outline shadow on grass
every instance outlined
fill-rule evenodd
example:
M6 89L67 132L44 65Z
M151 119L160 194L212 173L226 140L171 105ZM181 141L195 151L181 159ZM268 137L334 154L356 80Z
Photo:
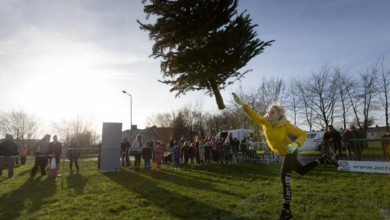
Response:
M88 181L85 177L84 179L83 176L78 172L74 172L76 173L72 175L70 173L66 178L67 185L73 187L75 194L80 195L84 193L84 189L86 184Z
M161 209L165 213L170 216L181 219L206 219L210 218L209 213L213 213L213 219L218 216L222 217L234 215L231 211L217 208L207 202L200 201L202 198L201 194L190 197L189 192L175 190L175 186L184 185L185 187L194 188L198 190L208 189L224 195L228 194L234 196L232 192L219 189L211 188L210 184L199 180L170 174L169 171L146 171L134 172L126 170L122 170L121 175L110 173L103 174L129 191L137 194L142 198L148 201L137 205L144 208L152 205ZM172 187L171 191L163 187L168 185L168 188ZM133 186L129 187L131 181ZM136 185L133 183L139 183Z
M17 189L13 191L3 195L0 198L0 219L5 219L4 216L8 216L6 219L10 220L18 218L22 214L21 211L26 207L28 212L32 213L40 209L41 205L45 203L45 199L47 199L55 194L56 188L56 182L55 178L38 177L34 179L32 178L27 179L26 182ZM42 178L45 178L42 182Z

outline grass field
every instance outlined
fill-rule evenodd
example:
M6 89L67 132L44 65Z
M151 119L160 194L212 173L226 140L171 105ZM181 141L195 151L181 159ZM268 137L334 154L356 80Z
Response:
M29 178L33 163L16 167L14 179L6 179L6 170L0 180L0 218L9 220L16 219L277 219L280 210L282 199L279 177L279 165L274 164L268 165L257 163L251 163L198 166L194 169L169 169L145 171L146 170L135 171L124 169L117 173L100 173L96 171L90 171L80 172L73 175L60 170L58 172L64 174L63 177L53 178L39 177ZM381 174L353 173L336 171L334 167L318 167L302 177L295 172L292 177L293 197L291 206L295 219L390 219L389 215L390 199L390 176Z

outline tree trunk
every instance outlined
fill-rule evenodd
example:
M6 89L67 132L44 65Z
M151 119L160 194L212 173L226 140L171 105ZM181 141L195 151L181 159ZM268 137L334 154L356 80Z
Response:
M209 81L212 89L215 96L216 100L219 110L221 110L225 108L225 106L223 100L223 99L218 88L218 86L216 82L215 78L209 78Z

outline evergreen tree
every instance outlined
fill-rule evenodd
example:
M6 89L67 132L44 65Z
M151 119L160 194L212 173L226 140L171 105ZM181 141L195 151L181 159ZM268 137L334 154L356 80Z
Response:
M265 46L270 46L274 40L266 42L259 40L254 29L257 24L251 24L251 20L246 12L238 14L237 9L237 0L178 0L174 1L162 0L150 0L151 5L145 5L144 10L148 19L151 14L158 17L155 24L144 24L137 20L141 30L149 31L149 38L155 41L152 52L151 57L162 59L161 64L161 69L164 78L168 76L171 80L160 81L171 86L171 91L177 91L176 97L189 91L198 90L205 90L208 95L215 95L219 109L224 109L225 107L220 91L241 78L250 70L239 72L252 58L263 52Z

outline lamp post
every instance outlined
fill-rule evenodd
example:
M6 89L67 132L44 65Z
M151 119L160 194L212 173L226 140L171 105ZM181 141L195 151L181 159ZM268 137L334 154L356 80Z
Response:
M122 92L130 96L130 135L132 138L132 96L124 90Z

